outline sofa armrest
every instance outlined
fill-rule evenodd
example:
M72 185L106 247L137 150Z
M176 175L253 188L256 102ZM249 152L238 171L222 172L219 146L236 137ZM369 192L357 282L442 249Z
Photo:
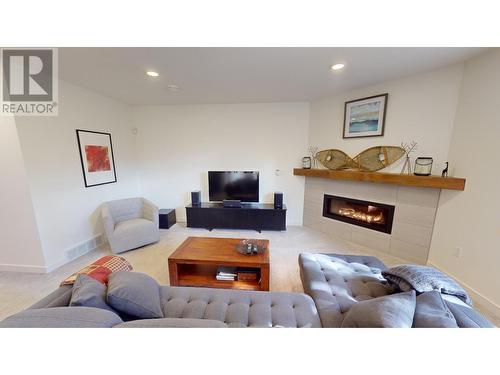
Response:
M124 322L117 314L107 310L99 308L75 306L73 307L58 307L35 309L27 309L9 317L0 322L0 328L110 328Z
M143 198L143 217L146 219L154 222L156 227L160 226L159 225L159 210L157 206L150 201L146 199Z
M108 206L104 204L101 210L101 216L102 218L105 231L108 238L113 234L115 226L115 223Z
M57 307L61 307L68 306L72 295L72 291L73 287L72 285L65 285L60 287L28 308L29 309L36 309Z

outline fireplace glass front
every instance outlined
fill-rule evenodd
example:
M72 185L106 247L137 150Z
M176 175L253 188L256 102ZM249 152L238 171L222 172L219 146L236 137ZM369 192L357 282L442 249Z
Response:
M390 234L392 230L392 226L395 206L390 205L338 196L324 195L323 216L333 219L374 230Z

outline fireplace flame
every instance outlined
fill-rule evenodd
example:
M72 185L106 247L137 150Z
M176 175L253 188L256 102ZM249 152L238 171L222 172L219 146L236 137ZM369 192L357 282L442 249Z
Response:
M383 223L384 219L384 216L382 212L376 215L374 214L369 214L362 212L356 210L352 208L340 208L338 212L339 214L343 216L352 218L369 223Z

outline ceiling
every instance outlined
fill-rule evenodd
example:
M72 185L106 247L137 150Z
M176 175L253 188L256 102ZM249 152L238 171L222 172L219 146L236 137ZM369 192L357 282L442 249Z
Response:
M392 79L427 71L466 60L484 51L479 48L328 48L301 47L297 48L59 48L59 74L61 79L95 91L133 105L236 103L308 101ZM345 63L345 68L339 71L330 70L331 65L338 62ZM166 86L174 84L182 89L178 92L170 92ZM149 69L161 74L155 78L144 75Z

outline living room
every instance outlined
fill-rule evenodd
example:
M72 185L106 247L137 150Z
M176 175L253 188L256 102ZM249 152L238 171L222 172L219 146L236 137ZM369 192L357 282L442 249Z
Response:
M490 328L500 326L500 292L498 281L497 173L498 105L500 101L500 50L491 43L426 47L432 43L387 43L386 47L338 43L266 46L255 42L245 47L209 43L203 47L186 43L169 43L170 47L133 47L118 41L111 47L72 46L50 38L42 43L4 41L2 51L2 113L0 117L0 170L5 179L0 192L0 327L23 328L121 327L126 328L260 328L264 327L345 328Z

